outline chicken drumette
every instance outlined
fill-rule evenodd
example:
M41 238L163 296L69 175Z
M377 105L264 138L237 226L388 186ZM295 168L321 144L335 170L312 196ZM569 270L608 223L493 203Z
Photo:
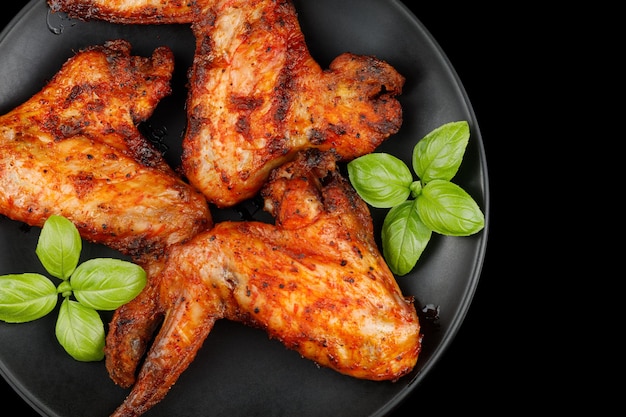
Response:
M421 348L419 321L412 300L404 297L375 244L371 217L366 205L336 169L334 153L309 150L273 172L263 191L265 209L275 216L275 224L252 221L223 221L186 243L172 247L167 256L163 270L140 296L115 312L106 342L106 364L112 378L122 386L134 385L130 394L113 416L138 416L161 400L193 359L217 320L224 318L263 328L273 338L317 363L354 377L375 380L396 380L413 369ZM152 332L163 322L135 382L135 370L152 340Z

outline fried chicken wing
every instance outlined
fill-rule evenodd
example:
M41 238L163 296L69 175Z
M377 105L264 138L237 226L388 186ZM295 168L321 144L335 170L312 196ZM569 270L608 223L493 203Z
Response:
M101 0L49 0L54 9L69 12L71 16L85 19L96 18L125 23L157 23L171 21L182 23L188 18L196 39L195 57L190 73L190 88L187 106L188 124L183 143L183 169L190 182L203 192L211 202L220 207L232 206L256 195L272 169L291 159L297 151L308 148L333 149L346 161L372 151L387 138L398 131L402 122L401 106L395 98L402 90L404 79L391 65L374 57L346 53L337 57L327 69L322 69L310 54L298 21L296 10L290 0L200 0L186 4L148 0L105 2Z
M106 365L117 384L128 387L135 382L135 370L151 339L151 331L165 318L129 396L113 416L138 416L160 401L191 362L217 320L224 318L262 328L273 338L319 364L354 377L375 380L396 380L414 368L421 348L420 326L412 300L404 297L374 242L372 221L366 205L336 169L335 153L310 150L299 154L296 159L273 171L262 193L265 198L265 209L275 216L275 224L252 221L225 221L198 235L188 243L174 246L168 254L163 270L140 296L115 312L106 344Z
M129 42L118 40L85 49L69 59L45 87L26 102L0 117L0 213L12 219L40 227L51 214L63 215L74 222L84 239L104 244L136 258L160 253L169 245L188 239L212 224L207 202L199 192L184 182L167 164L162 156L139 132L136 125L150 116L161 98L170 94L170 80L174 64L172 51L158 47L150 58L131 56Z

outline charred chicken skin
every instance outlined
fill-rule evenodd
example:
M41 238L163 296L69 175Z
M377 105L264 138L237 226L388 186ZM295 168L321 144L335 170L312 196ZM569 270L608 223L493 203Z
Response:
M51 10L57 12L66 12L70 17L88 20L93 19L104 20L116 23L135 24L164 24L191 23L197 14L197 10L194 5L197 1L179 0L47 0Z
M190 182L203 192L209 201L220 207L232 206L257 194L272 169L291 159L297 151L309 148L334 149L343 160L349 160L372 151L400 128L402 117L401 107L395 96L401 93L405 79L389 64L373 57L346 53L338 56L325 71L310 55L293 4L287 0L200 0L188 3L155 1L49 0L54 10L62 10L74 17L86 19L95 18L124 23L157 23L166 22L191 23L196 40L195 58L190 73L190 91L187 105L188 125L183 144L183 169Z
M298 150L315 147L323 150L334 149L342 159L350 159L371 152L386 138L397 131L401 124L401 106L393 97L401 92L404 80L391 66L372 57L346 53L336 58L324 71L310 55L293 6L290 1L259 0L210 1L193 27L197 41L194 64L190 77L189 124L184 141L183 167L187 178L217 206L231 206L256 194L266 179L271 169L291 159Z
M26 102L0 117L0 213L10 218L40 227L51 214L63 215L72 221L85 239L104 244L132 256L138 260L160 255L167 246L186 240L212 224L206 199L196 190L184 182L167 164L162 156L139 132L136 125L150 116L161 98L170 94L170 80L174 63L172 51L158 47L150 58L131 56L129 42L118 40L84 49L68 60L45 87Z
M421 348L419 321L412 300L404 297L375 244L371 218L366 205L336 169L335 153L310 150L299 154L296 159L274 170L262 192L265 199L265 209L275 217L275 224L252 221L225 221L198 235L187 243L174 246L168 253L163 270L140 296L115 312L106 342L106 365L112 378L122 386L134 385L129 395L112 416L138 416L160 401L191 362L217 320L223 318L262 328L273 338L317 363L354 377L375 380L395 380L412 370ZM147 355L135 382L135 370L147 349ZM161 318L165 318L151 347L152 333L161 323Z

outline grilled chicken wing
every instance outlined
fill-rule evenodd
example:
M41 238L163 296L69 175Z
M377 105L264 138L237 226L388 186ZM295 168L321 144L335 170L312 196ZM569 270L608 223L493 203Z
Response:
M193 26L197 41L194 64L190 76L189 125L184 141L183 169L190 181L205 194L210 201L221 207L233 205L256 194L273 168L292 158L296 151L308 148L333 149L345 160L371 152L386 138L397 131L401 124L401 106L393 97L400 93L404 82L404 78L388 64L372 57L346 53L336 58L325 71L310 56L291 1L261 0L211 1Z
M322 69L309 53L293 4L288 0L199 0L186 6L178 2L163 2L151 0L106 2L99 0L49 0L55 10L62 10L82 19L99 18L115 22L138 23L183 22L189 17L196 40L195 58L190 74L190 89L188 101L188 125L183 144L183 167L186 177L213 203L220 207L232 206L257 194L272 169L291 159L297 151L308 148L334 149L345 161L370 152L398 130L402 121L401 107L395 96L401 93L404 79L391 65L373 57L345 53L336 58L326 70Z
M212 224L207 202L200 193L181 180L153 147L138 131L137 124L150 116L161 98L171 93L169 83L174 66L173 55L168 48L157 48L150 58L130 56L130 43L120 40L84 49L68 60L50 82L28 101L0 117L0 213L12 219L40 227L51 214L60 214L74 222L84 239L108 245L137 259L161 253L167 246L187 239Z
M193 359L216 321L225 318L265 329L269 335L317 363L354 377L375 380L395 380L414 368L421 346L420 327L412 300L405 298L375 245L371 218L367 207L337 170L334 153L309 150L273 172L263 191L266 209L275 216L275 224L248 221L219 223L188 242L171 248L163 271L139 297L116 311L106 343L106 365L115 382L126 387L135 382L135 369L162 317L165 321L149 351L130 395L113 416L138 416L162 399Z

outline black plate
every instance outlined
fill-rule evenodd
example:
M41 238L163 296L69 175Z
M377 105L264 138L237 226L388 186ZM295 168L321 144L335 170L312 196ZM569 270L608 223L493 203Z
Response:
M463 321L478 283L485 253L489 220L488 176L482 140L472 107L461 83L445 55L423 25L398 1L370 0L295 0L300 21L313 56L324 66L337 55L345 51L375 55L389 62L407 78L404 92L400 98L404 111L404 122L400 132L381 146L379 151L392 153L409 163L412 149L416 141L434 128L449 121L466 120L470 122L471 136L463 164L454 180L473 196L486 214L486 227L481 233L466 238L434 236L414 271L398 280L404 294L415 296L418 309L439 308L436 320L423 313L424 347L413 373L395 382L370 382L343 376L329 369L321 369L258 330L227 321L218 322L195 360L164 399L145 415L150 416L328 416L381 416L387 414L417 386L446 350ZM154 115L142 128L160 138L163 131L168 132L161 144L170 163L178 166L180 155L180 135L185 125L184 110L186 71L191 64L194 41L188 26L128 26L94 22L85 23L49 14L44 0L32 0L0 34L0 114L4 114L36 93L74 52L86 46L124 37L133 44L135 55L149 55L156 46L168 45L175 51L177 63L173 84L174 94L161 102ZM70 358L54 338L55 311L38 321L17 325L0 322L0 373L25 400L43 416L108 416L129 392L115 386L108 377L103 363L79 363ZM0 273L43 272L34 253L39 231L0 216ZM120 256L106 247L85 244L84 257ZM378 231L386 211L371 210ZM218 219L233 213L214 213Z

